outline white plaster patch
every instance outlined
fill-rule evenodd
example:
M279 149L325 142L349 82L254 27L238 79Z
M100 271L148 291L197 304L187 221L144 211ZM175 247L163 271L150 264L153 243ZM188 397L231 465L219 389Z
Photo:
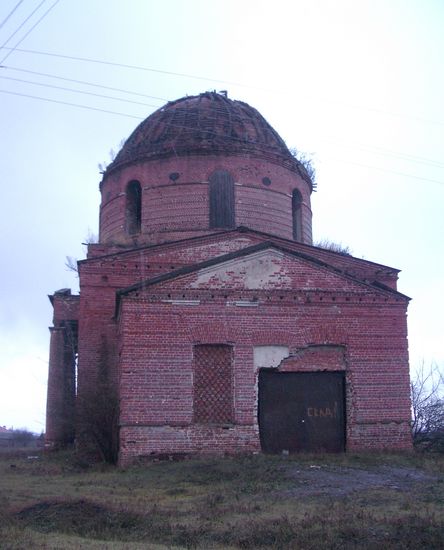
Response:
M216 266L201 270L197 275L197 279L189 285L192 288L198 288L209 284L219 286L233 286L233 284L241 282L244 289L263 289L273 284L279 283L280 288L291 285L291 278L288 273L282 272L282 261L284 254L278 251L267 250L252 254L247 257L228 261Z
M289 357L289 349L287 346L277 345L268 345L264 346L256 346L253 348L254 352L254 366L256 370L262 368L277 368L280 364L285 358Z

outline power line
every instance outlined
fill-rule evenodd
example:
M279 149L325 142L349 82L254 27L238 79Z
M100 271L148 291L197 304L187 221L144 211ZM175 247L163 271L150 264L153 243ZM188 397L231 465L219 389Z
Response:
M430 166L438 168L444 168L444 163L435 160L408 154L362 143L352 143L338 139L334 137L321 136L317 135L316 138L331 143L336 144L341 143L340 147L347 147L356 149L367 152L374 153L395 158L406 161Z
M159 106L131 100L90 92L59 86L43 83L21 79L14 78L10 77L0 76L0 80L1 79L19 82L55 89L77 93L97 97L108 99L139 105L156 108L160 107Z
M24 97L40 100L48 102L71 106L102 112L144 120L145 117L141 117L124 113L92 107L85 105L78 104L37 96L4 90L0 90L0 93L4 93ZM169 126L174 127L178 129L195 131L196 127L192 126L188 126L181 124L176 124L170 121ZM248 141L242 138L238 138L231 136L226 136L226 138L236 142L245 143L252 145L262 145L252 141ZM205 130L206 134L217 135L216 132L209 130ZM216 121L216 118L212 119Z
M1 49L5 48L6 44L11 40L34 14L46 1L47 0L42 0L40 3L31 13L19 26L8 38L0 47L0 49ZM11 48L12 51L16 48Z
M419 180L425 181L442 185L444 185L444 181L441 181L429 178L425 178L420 176L416 176L411 174L400 172L388 169L364 164L347 160L339 159L335 157L326 157L335 161L354 165L365 168L370 169L386 172L402 176Z
M434 160L407 154L365 144L357 144L341 141L345 146L396 158L416 163L438 167L444 167L444 164ZM7 66L4 66L5 69L10 70L47 77L59 80L110 90L147 98L161 100L166 102L168 99L123 89L65 77L61 77L56 75ZM132 102L128 100L104 95L90 93L83 91L40 83L0 76L1 78L23 82L58 89L100 97L153 107L157 108L158 106L150 104L136 102ZM337 138L329 137L320 138L328 142L338 143Z
M141 117L124 113L108 110L93 107L84 105L67 102L36 96L9 91L4 90L0 90L0 93L4 93L12 95L30 98L52 103L71 106L105 113L117 115L140 120L143 120L144 117Z
M108 86L81 80L64 77L61 77L56 75L29 70L8 66L2 66L3 69L33 74L38 76L42 76L59 80L69 82L95 87L124 93L136 96L168 102L168 99L161 97L153 96L146 94L124 89Z
M254 86L249 86L238 83L214 79L200 76L157 69L135 65L99 60L91 58L71 56L65 55L26 49L17 49L17 51L24 53L28 53L59 58L92 63L105 65L150 72L183 77L206 81L218 82L237 86L254 88Z
M55 103L93 110L101 112L134 118L141 120L145 118L114 111L91 107L86 105L77 104L69 102L65 102L48 98L4 90L0 90L1 93L3 93L45 101ZM238 138L231 136L226 136L226 138L236 142L259 146L264 145L253 141L249 141L243 138ZM195 131L196 127L170 122L169 126L179 129ZM217 133L211 130L205 129L205 133L217 136ZM214 118L208 120L218 120L215 116ZM1 77L5 79L9 77ZM159 106L151 106L157 108ZM10 80L16 80L15 78Z
M16 5L6 17L0 24L0 30L4 25L9 19L17 9L23 1L24 0L19 0L19 1Z
M142 117L114 111L97 108L84 105L67 102L25 94L4 90L0 90L0 93L4 93L12 95L30 98L52 103L71 106L115 115L141 120L144 118ZM333 157L331 158L338 162L342 162L355 165L369 169L373 169L423 181L444 185L443 181L417 176L410 174L377 167L340 159ZM181 125L169 124L174 127L185 129L195 129L192 127L188 127ZM238 138L228 137L234 141L245 141Z
M46 98L4 90L0 90L0 93L4 93L18 96L25 97L58 104L71 106L120 116L142 120L145 118L125 113L102 109L80 104L79 104ZM410 174L377 167L351 161L342 160L335 157L333 157L335 161L356 165L364 168L377 170L429 182L444 185L444 182L438 180L416 176ZM194 130L196 128L172 123L170 125L182 130ZM227 137L233 141L244 142L245 140L231 136ZM98 94L93 94L80 91L80 93L85 93L89 95L94 95L101 96ZM57 86L45 85L51 87L65 89ZM7 77L0 77L12 80L20 80L18 79L11 79ZM153 107L158 107L141 103L140 104ZM134 102L128 101L131 103L137 103L139 102ZM109 98L114 99L120 100L117 98ZM75 92L79 90L71 90ZM211 134L215 132L207 132Z
M355 147L371 152L375 152L386 156L390 156L411 162L427 165L439 168L444 168L444 163L435 160L399 152L393 151L386 149L378 147L374 147L367 145L358 145Z
M112 114L143 120L145 118L119 112L97 108L79 104L57 100L26 94L4 90L0 90L0 92L8 94L40 100L48 102L71 106ZM243 138L237 138L233 136L226 136L227 139L240 143L257 146L263 148L265 144L258 143L254 141L249 141ZM179 129L195 131L196 127L170 122L169 126ZM217 136L216 132L206 129L205 132L212 135ZM212 120L217 120L215 116ZM295 161L300 162L296 158Z
M26 38L35 28L48 14L59 2L61 0L55 0L55 1L48 9L37 21L25 34L15 45L1 61L0 62L0 66L16 49ZM46 0L43 0L42 4L43 2ZM41 3L39 6L40 7Z
M205 77L190 74L151 68L142 66L113 62L84 57L71 56L49 52L45 52L36 50L22 49L17 48L16 51L24 53L28 53L59 58L92 63L129 69L143 71L154 72L160 74L183 77L208 82L213 82L250 89L254 89L271 93L280 93L289 94L280 90L267 89L257 86L236 82ZM370 107L354 105L338 101L318 97L317 100L329 103L342 105L348 108L378 113L398 118L404 118L416 120L424 123L433 124L444 126L444 122L422 118L414 115L409 115L402 113L396 113ZM310 95L309 100L314 100Z

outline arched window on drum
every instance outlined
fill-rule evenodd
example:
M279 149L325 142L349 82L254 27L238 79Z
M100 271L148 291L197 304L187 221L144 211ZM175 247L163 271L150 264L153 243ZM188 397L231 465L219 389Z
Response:
M211 175L209 179L209 224L210 228L235 228L235 218L234 181L232 176L226 171L222 170L218 170Z
M302 242L302 196L299 190L294 189L292 195L292 212L293 234L293 238L295 241Z
M135 235L141 232L142 204L142 198L141 185L139 181L133 180L128 183L126 191L126 232L130 235Z

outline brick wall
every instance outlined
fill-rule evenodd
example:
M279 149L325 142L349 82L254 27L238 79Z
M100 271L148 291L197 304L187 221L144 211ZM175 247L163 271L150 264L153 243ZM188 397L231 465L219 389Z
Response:
M371 280L397 272L373 263L324 251L294 242L290 248L337 265L333 270L279 252L275 258L277 270L265 289L245 289L240 270L227 269L229 280L211 277L205 283L192 286L200 279L197 273L160 283L123 299L120 316L116 320L116 290L220 255L234 252L271 238L246 231L231 231L178 242L127 250L101 244L91 246L90 259L80 263L79 394L94 384L98 363L105 346L114 379L119 385L121 400L121 463L131 462L136 456L179 452L254 452L260 450L257 416L257 375L253 362L253 347L261 345L288 346L290 355L281 365L281 370L346 370L347 449L409 448L409 390L406 321L406 299L400 295L362 285L334 271L353 272ZM233 351L233 396L234 420L232 424L211 426L193 422L193 349L198 344L229 344ZM194 301L200 305L174 305L174 300ZM253 301L257 304L250 307L235 305ZM278 240L277 244L291 246L289 242Z
M54 309L49 368L47 431L48 440L54 444L72 438L73 416L73 327L78 325L78 414L95 390L102 365L120 395L120 462L125 465L139 456L185 453L227 453L259 451L258 402L258 365L254 359L254 349L266 345L283 372L341 371L345 373L346 449L407 449L411 447L409 383L406 319L407 298L396 292L397 269L312 247L311 185L300 176L302 172L286 153L282 157L264 147L214 148L199 141L198 154L170 155L174 142L166 140L155 161L146 161L134 141L134 155L109 168L101 183L100 242L89 247L88 259L79 263L80 298L64 290L51 297ZM228 171L234 183L235 228L210 229L209 180L216 171ZM135 179L141 186L141 205L140 232L129 236L126 225L127 185ZM301 192L301 242L293 242L292 195L294 190ZM275 135L258 133L259 144L275 140ZM220 264L221 255L231 255ZM231 209L225 220L232 221ZM253 124L251 136L259 129ZM135 202L132 213L140 210Z
M156 296L127 297L124 301L119 321L121 345L120 384L122 404L121 459L124 464L138 455L148 455L158 452L196 452L200 449L193 446L202 426L193 421L193 345L205 343L230 343L233 347L233 383L234 423L224 438L213 445L213 451L236 451L236 442L241 436L248 438L239 448L258 449L257 402L257 375L253 363L253 346L270 344L288 346L291 356L283 362L283 369L292 371L317 370L346 370L347 449L411 448L409 424L410 411L406 332L405 327L405 302L377 300L346 302L345 295L335 294L341 311L330 302L315 300L316 295L306 296L302 303L295 303L292 296L286 296L282 301L279 295L260 295L258 307L237 307L232 305L234 296L199 297L200 305L163 304L160 290ZM168 444L154 437L154 433L168 433ZM209 441L215 441L222 427L215 426ZM186 298L192 300L192 293L188 292ZM206 433L213 428L206 426Z

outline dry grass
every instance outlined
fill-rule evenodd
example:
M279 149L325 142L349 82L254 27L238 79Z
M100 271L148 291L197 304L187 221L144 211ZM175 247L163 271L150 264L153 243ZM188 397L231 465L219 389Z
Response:
M71 453L62 453L34 459L17 456L0 456L0 545L2 549L35 548L63 549L68 548L151 549L168 548L262 548L303 549L444 548L444 457L440 455L356 455L272 457L264 456L151 463L123 470L101 465L88 468Z

